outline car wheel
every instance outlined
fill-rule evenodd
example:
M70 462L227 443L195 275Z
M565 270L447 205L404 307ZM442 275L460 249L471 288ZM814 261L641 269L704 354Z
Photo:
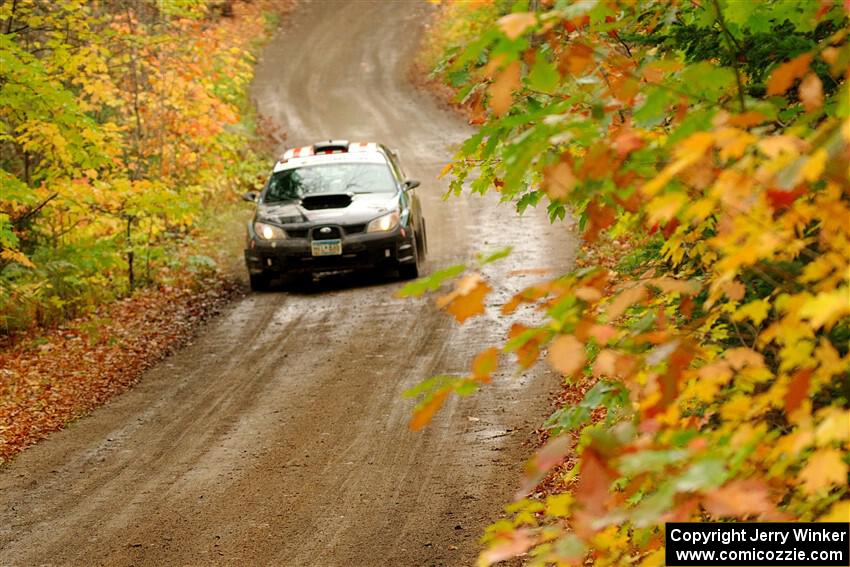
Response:
M428 252L428 248L427 229L424 217L422 220L422 234L421 238L422 242L422 257L425 258Z
M410 264L401 264L399 267L399 274L402 279L406 280L418 278L420 274L420 256L418 242L418 238L414 237L412 241L414 248L413 252L414 262Z
M287 275L285 278L286 287L290 290L295 291L303 291L309 289L313 283L313 275L310 273L296 273Z
M271 279L268 274L264 273L256 274L249 274L250 286L251 290L256 292L267 291L269 288Z

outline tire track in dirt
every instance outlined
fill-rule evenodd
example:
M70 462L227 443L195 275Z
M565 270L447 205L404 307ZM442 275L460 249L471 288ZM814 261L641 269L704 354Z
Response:
M401 393L433 373L466 372L471 356L505 331L493 313L460 328L426 299L398 301L391 296L402 284L372 278L333 277L308 292L276 292L247 296L210 324L192 344L157 366L131 391L24 453L0 473L0 565L141 565L262 564L335 566L472 565L479 535L515 489L528 435L543 417L555 378L536 372L515 377L507 366L479 396L451 401L424 432L412 433L405 426L414 402ZM291 145L332 137L381 141L399 149L410 176L424 181L420 192L428 224L431 268L470 259L476 251L515 245L513 257L486 270L497 277L519 266L569 266L573 259L574 241L537 213L520 218L494 196L441 200L446 181L436 179L455 144L469 134L468 126L406 81L407 68L430 9L426 2L330 1L304 1L267 48L259 65L253 93L261 110L287 131ZM527 277L508 278L515 288L529 284Z

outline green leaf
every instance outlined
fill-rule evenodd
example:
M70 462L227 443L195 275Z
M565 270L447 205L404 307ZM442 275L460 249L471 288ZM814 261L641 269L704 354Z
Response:
M398 297L414 297L423 295L426 291L435 291L447 280L457 276L466 270L466 265L461 264L452 266L439 270L424 278L421 278L405 285L398 293Z
M655 126L661 123L667 113L667 108L671 104L673 97L671 92L660 87L648 89L648 93L642 105L634 112L634 121L639 126L647 128Z
M553 94L557 90L560 80L560 76L555 66L544 57L539 54L527 78L528 86L533 90L549 94Z
M682 474L673 481L677 491L682 492L690 492L707 490L721 485L725 482L728 475L723 459L712 457L698 461L693 464Z
M486 265L507 257L511 254L513 247L508 245L507 247L497 250L487 255L480 253L476 256L479 267L482 267Z

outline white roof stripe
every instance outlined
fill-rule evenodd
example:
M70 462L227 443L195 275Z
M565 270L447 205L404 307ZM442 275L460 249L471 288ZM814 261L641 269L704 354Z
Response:
M293 157L285 161L276 162L273 172L277 172L302 167L316 165L321 165L335 163L363 163L386 164L387 162L383 154L379 152L362 151L362 152L335 153Z

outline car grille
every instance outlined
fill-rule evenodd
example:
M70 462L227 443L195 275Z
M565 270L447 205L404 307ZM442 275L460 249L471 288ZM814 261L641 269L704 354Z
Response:
M289 238L306 238L308 234L308 229L304 228L305 229L286 229L286 233Z
M311 230L311 236L312 240L316 240L337 239L341 237L341 231L340 227L334 226L317 226Z
M321 234L317 231L324 226L313 227L312 231L312 239L317 240L339 238L342 233L349 235L362 233L366 231L366 224L357 224L355 225L346 225L341 227L333 226L328 226L332 232L325 234ZM285 228L287 237L292 238L307 238L311 232L311 228Z
M348 225L343 227L346 234L350 234L361 233L366 230L366 224L360 224L356 225Z

